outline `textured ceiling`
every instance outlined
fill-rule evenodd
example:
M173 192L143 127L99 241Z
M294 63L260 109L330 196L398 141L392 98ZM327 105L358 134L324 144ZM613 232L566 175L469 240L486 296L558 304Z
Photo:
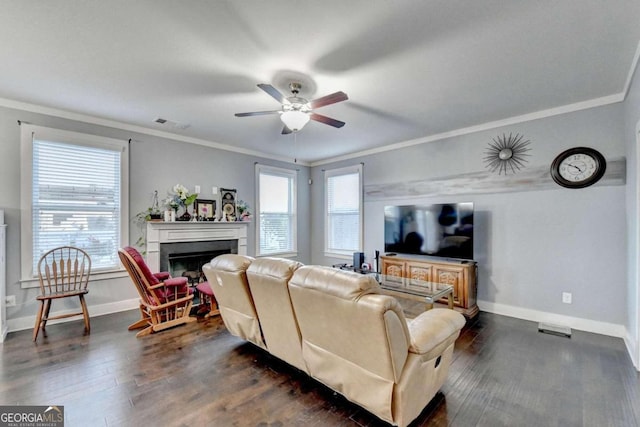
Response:
M386 0L258 1L71 0L52 2L26 0L1 2L0 22L0 96L4 98L88 115L289 159L294 156L312 162L572 104L624 93L640 37L640 2L622 0L510 1L390 1ZM278 109L278 103L255 85L269 82L285 93L292 78L303 82L303 96L313 99L342 89L350 100L318 109L319 113L347 122L340 130L313 121L297 134L296 154L292 135L282 136L279 116L236 118L233 113ZM156 117L190 125L186 130L152 123Z

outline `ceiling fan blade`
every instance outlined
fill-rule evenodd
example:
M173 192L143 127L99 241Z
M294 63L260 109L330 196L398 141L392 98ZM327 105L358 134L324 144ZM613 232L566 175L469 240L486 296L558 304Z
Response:
M257 86L260 88L279 102L283 104L285 103L289 103L290 102L286 99L284 95L279 92L276 88L271 85L267 84L258 84Z
M347 100L348 98L347 94L341 91L310 101L309 104L312 109L318 108L335 103Z
M283 128L281 133L283 134L283 135L292 133L292 131L285 125Z
M245 117L252 116L267 115L281 113L281 110L273 110L271 111L261 111L257 112L237 113L234 115L237 117Z
M326 116L315 113L311 113L310 115L310 119L338 128L342 128L346 123Z

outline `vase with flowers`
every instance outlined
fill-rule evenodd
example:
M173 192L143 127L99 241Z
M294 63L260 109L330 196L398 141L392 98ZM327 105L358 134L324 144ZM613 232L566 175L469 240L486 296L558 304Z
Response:
M239 216L239 220L242 221L250 221L251 217L251 214L249 206L246 202L242 200L238 200L237 204L236 205Z
M191 194L186 187L181 184L176 184L172 189L172 191L165 200L165 205L169 208L173 210L178 221L188 221L192 218L188 211L188 207L197 199L198 195L197 193ZM184 212L179 218L177 214L180 207L184 207Z

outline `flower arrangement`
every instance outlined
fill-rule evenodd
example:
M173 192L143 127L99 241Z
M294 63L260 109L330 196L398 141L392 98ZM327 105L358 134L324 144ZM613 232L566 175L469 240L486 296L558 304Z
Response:
M164 202L167 207L176 211L180 207L187 207L194 203L198 196L198 193L192 194L189 193L188 189L181 184L176 184L172 189L173 193L168 196Z
M236 207L241 221L247 221L250 219L251 215L248 204L242 200L238 200L236 204Z

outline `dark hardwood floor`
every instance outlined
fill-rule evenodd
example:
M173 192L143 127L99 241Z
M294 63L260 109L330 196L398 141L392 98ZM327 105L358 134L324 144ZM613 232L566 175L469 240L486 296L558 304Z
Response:
M193 323L139 339L126 329L138 316L132 311L91 319L91 336L83 336L83 321L48 326L48 338L39 338L37 345L31 341L31 331L11 333L1 346L0 367L0 405L65 405L66 427L73 426L370 426L386 425L372 415L265 352L229 334L219 318ZM538 333L535 323L485 313L481 313L477 322L465 328L457 344L447 383L412 426L636 426L640 424L640 380L629 359L622 340L576 331L571 339Z

